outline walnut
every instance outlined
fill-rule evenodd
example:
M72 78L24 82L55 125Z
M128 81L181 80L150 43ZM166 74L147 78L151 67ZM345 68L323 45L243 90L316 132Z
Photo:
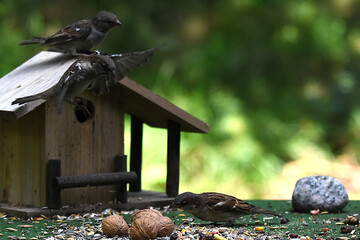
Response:
M142 240L155 239L157 236L158 229L157 228L157 221L151 218L147 217L139 217L134 220L131 225L130 232L131 239L136 240Z
M132 218L132 224L130 230L130 235L133 240L140 240L153 239L157 237L163 237L171 235L174 229L174 224L169 217L165 217L158 211L154 209L145 209L136 212Z
M170 218L166 216L165 216L161 218L160 222L158 222L158 232L157 236L159 237L163 237L170 236L172 232L173 232L175 227L174 224Z
M158 210L154 209L143 209L141 210L140 210L134 213L133 218L132 216L132 221L133 221L138 218L145 217L150 217L154 218L163 217L163 216Z
M110 215L103 220L102 225L102 230L104 234L110 237L119 236L119 237L123 237L128 235L129 226L128 225L123 218L119 215Z

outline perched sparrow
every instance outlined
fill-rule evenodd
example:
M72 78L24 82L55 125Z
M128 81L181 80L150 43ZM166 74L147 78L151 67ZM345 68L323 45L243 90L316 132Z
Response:
M24 103L40 99L49 99L53 100L58 113L61 114L62 110L62 102L67 102L72 103L74 98L90 86L96 78L107 83L110 85L115 84L115 79L116 69L115 63L108 56L98 55L89 55L88 57L84 57L77 60L70 66L62 76L57 84L44 92L34 95L16 99L12 104L24 104ZM96 86L92 87L96 89Z
M281 215L275 213L264 209L258 208L251 204L244 201L231 196L219 193L207 192L199 194L195 194L190 192L186 192L176 196L172 207L177 207L181 208L186 211L198 218L205 221L220 222L230 222L234 223L235 219L236 219L244 215L253 214L266 214L281 217Z
M125 74L149 59L158 48L153 48L140 52L135 52L122 54L106 55L96 55L94 54L82 57L74 62L66 71L62 76L57 84L49 89L41 93L35 95L19 98L12 102L12 104L22 104L40 99L50 99L54 101L58 113L61 114L62 110L62 102L75 103L74 98L87 89L98 95L106 94L110 91L109 87L113 86L119 81L124 78Z
M104 11L100 11L95 17L88 19L80 20L72 24L67 26L63 29L52 35L48 37L34 37L28 40L24 40L20 42L20 45L35 44L39 44L47 46L51 49L49 50L57 51L74 54L79 53L88 53L92 47L99 44L105 36L110 29L115 26L121 26L122 24L113 13L108 12Z

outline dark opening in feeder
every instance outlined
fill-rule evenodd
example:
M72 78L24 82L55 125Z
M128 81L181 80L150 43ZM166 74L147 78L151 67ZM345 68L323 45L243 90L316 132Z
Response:
M95 114L95 107L93 103L89 100L82 98L77 98L76 101L76 106L74 110L76 118L78 122L83 123L93 119L93 118Z

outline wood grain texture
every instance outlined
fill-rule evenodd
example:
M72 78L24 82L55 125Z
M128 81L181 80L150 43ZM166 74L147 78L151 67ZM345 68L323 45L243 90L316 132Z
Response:
M46 116L45 120L46 134L46 153L47 159L60 159L62 176L83 175L110 172L115 171L114 158L117 154L122 154L124 149L124 115L119 95L115 91L111 91L109 95L97 97L87 91L80 96L93 102L95 106L95 115L93 119L84 123L79 123L75 117L73 106L65 103L62 115L58 115L52 103L46 103ZM115 194L115 190L114 186L101 186L97 187L90 187L71 189L64 189L62 192L62 204L69 205L84 203L88 203L105 202L114 200Z
M209 125L195 117L163 98L129 78L126 77L118 83L121 87L125 112L130 115L135 116L141 119L147 124L152 127L167 128L167 124L169 120L176 122L180 125L181 131L203 133L208 133L209 129Z
M5 113L0 113L0 137L1 141L0 168L0 186L1 192L0 197L0 201L21 205L42 206L45 204L45 184L44 180L45 174L44 128L44 107L40 107L34 111L23 118L19 119Z
M14 112L17 117L23 116L37 107L45 100L39 100L23 105L10 105L17 98L36 94L44 91L55 85L70 65L74 62L76 58L56 52L44 51L39 53L12 71L0 79L0 111L5 111Z

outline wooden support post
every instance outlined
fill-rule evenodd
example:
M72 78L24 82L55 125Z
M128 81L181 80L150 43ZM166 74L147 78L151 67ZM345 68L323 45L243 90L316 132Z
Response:
M168 120L168 138L167 161L167 173L166 188L166 192L169 197L174 197L178 195L179 184L179 180L180 148L180 125L174 121Z
M130 185L129 190L133 192L141 191L141 179L142 157L142 149L143 127L143 120L137 117L133 116L131 116L131 136L130 157L130 171L132 171L136 172L137 176L137 181L134 183L130 183Z
M61 176L61 161L59 160L48 160L47 166L46 189L46 203L48 208L53 209L57 209L61 207L61 190L55 186L55 182L56 178Z
M127 203L127 184L126 182L122 182L122 183L116 185L116 202ZM115 158L115 171L122 172L126 172L127 170L127 156L125 155L116 155Z

